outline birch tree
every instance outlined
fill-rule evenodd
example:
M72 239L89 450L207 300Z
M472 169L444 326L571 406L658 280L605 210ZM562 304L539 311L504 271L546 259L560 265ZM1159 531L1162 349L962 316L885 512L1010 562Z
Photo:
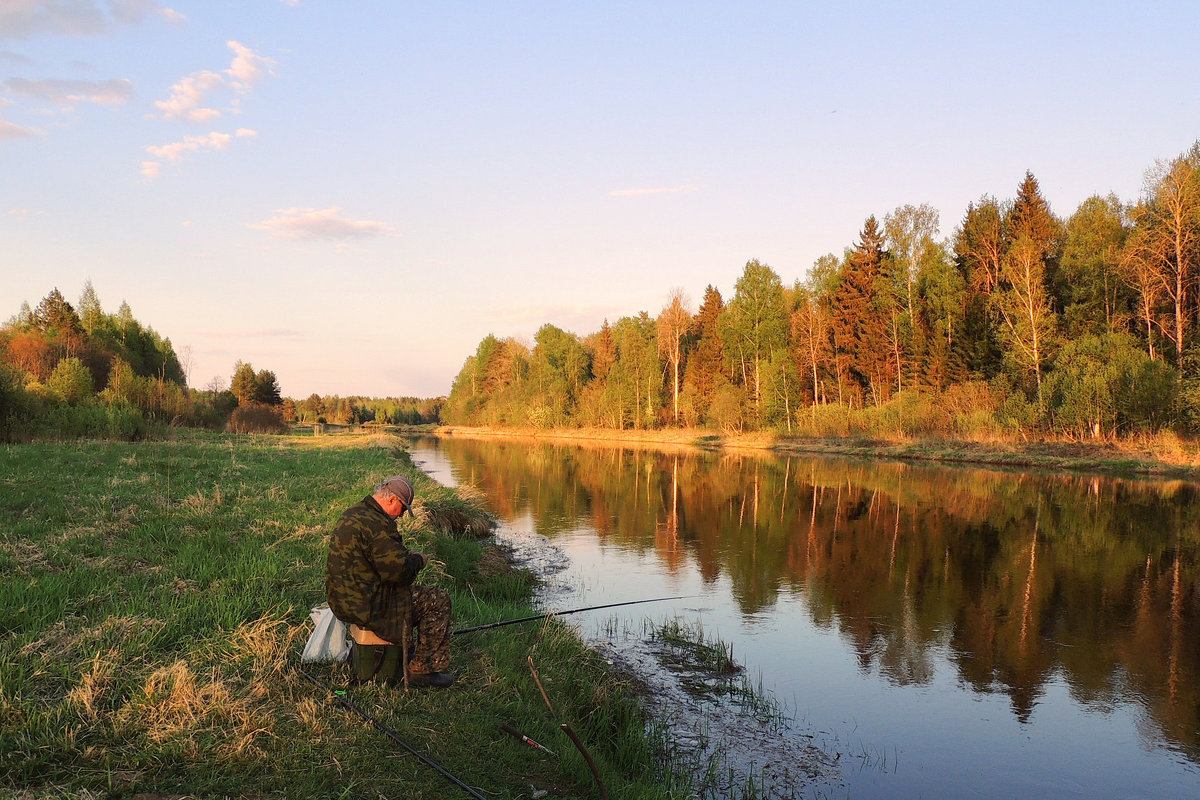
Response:
M1010 246L1002 263L1001 275L1003 286L997 305L1004 322L1004 329L1013 360L1033 373L1039 399L1041 394L1042 367L1056 322L1045 287L1045 266L1042 247L1029 236L1023 235Z
M1141 235L1139 245L1147 266L1152 268L1171 307L1172 324L1167 334L1175 349L1177 364L1181 361L1186 332L1190 326L1187 313L1189 300L1188 294L1195 277L1195 265L1200 237L1200 176L1196 167L1181 157L1169 162L1160 161L1147 173L1144 199L1134 211L1135 221Z
M660 313L657 326L657 341L659 354L665 357L672 374L672 410L674 423L679 424L680 414L680 402L681 376L683 357L683 341L688 332L692 317L689 300L682 289L674 289L671 294L669 302Z

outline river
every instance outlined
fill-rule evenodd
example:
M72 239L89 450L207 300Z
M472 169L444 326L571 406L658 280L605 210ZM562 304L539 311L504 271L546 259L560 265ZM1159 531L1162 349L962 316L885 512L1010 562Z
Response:
M452 438L416 440L413 458L443 483L476 485L502 522L499 535L519 548L549 548L549 608L678 595L684 600L574 617L585 637L606 647L635 653L647 620L680 619L729 644L751 680L785 709L789 724L745 736L728 767L768 796L888 798L1200 798L1200 488L1196 484L731 452L664 451Z

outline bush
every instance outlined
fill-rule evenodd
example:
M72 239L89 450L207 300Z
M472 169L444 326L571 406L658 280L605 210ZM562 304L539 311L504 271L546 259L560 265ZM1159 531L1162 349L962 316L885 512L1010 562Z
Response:
M1002 427L997 420L997 412L1000 406L1001 399L988 383L981 381L969 381L959 384L951 384L940 396L937 402L949 418L952 431L959 436L977 439L995 439L1003 434Z
M890 437L927 434L942 434L950 428L950 416L931 398L916 391L906 390L897 393L883 405L864 410L863 415L871 434Z
M1051 428L1060 433L1095 437L1133 428L1153 430L1166 421L1175 396L1175 371L1163 363L1151 361L1128 334L1106 334L1101 336L1085 336L1066 344L1055 359L1054 367L1043 383L1042 413Z
M22 372L0 362L0 442L11 442L23 437L27 429L28 424L33 417L36 400L24 389Z
M281 408L259 404L239 405L233 412L227 425L227 431L240 434L257 433L279 434L287 432L288 428L282 417Z
M741 433L744 429L744 411L747 398L744 390L730 383L724 383L717 388L711 405L709 409L709 418L720 430L730 433Z
M135 407L126 405L80 405L56 404L50 406L33 421L31 428L36 439L63 440L89 438L130 441L146 438L150 430L150 425L140 410Z

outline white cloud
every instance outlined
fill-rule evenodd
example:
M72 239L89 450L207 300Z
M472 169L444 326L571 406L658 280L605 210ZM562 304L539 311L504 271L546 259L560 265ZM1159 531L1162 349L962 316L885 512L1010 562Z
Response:
M147 146L146 151L157 158L170 163L177 163L183 159L185 155L202 150L225 150L235 138L252 138L258 135L253 129L240 128L233 134L214 131L204 135L186 135L183 140L156 146ZM143 161L141 165L141 174L148 178L156 178L161 172L161 161Z
M12 78L4 83L5 89L13 93L34 99L48 101L64 107L72 107L81 102L115 105L123 104L129 101L133 94L132 83L126 79L114 79L99 81L67 80L36 80L17 78Z
M610 191L607 196L614 197L644 196L648 195L670 193L693 192L697 191L698 187L694 185L685 185L676 187L647 188L637 189L622 189Z
M232 83L244 91L255 85L261 78L265 69L269 72L274 65L273 60L259 55L249 48L236 41L231 40L226 43L235 53L231 66L224 72L232 78Z
M103 3L92 0L0 0L0 39L25 39L40 35L58 35L73 36L105 34L113 24L137 24L148 15L158 14L171 21L184 19L181 14L152 0L109 0Z
M275 239L310 240L320 239L333 240L358 239L391 234L395 228L383 222L367 220L353 220L343 216L340 207L333 206L322 210L307 208L292 208L276 210L276 216L262 222L248 225L252 229L267 231Z
M185 153L197 151L201 149L212 149L221 150L228 146L233 137L229 134L218 132L210 132L209 134L198 136L186 136L182 141L174 142L159 146L150 146L146 148L147 152L169 162L179 162Z
M0 119L0 142L5 141L10 139L25 138L41 135L44 133L37 129L23 127L2 119Z
M165 100L156 101L155 105L166 119L175 119L192 122L202 122L221 116L222 112L205 104L209 95L222 90L233 90L245 95L260 81L265 72L269 73L275 62L258 54L238 42L230 40L226 44L235 52L230 67L222 73L206 70L195 72L181 79L171 87L170 96Z
M220 74L210 71L195 72L181 79L171 87L171 94L167 100L156 101L155 106L163 113L163 117L169 119L177 119L194 122L203 121L220 116L220 112L215 109L202 106L206 96L211 91L225 85L225 81Z

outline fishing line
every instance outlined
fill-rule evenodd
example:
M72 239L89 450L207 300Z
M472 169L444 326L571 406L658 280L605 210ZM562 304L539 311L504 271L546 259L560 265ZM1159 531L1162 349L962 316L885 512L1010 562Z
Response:
M689 596L676 596L606 604L561 611L553 611L531 616L469 627L451 631L451 635L456 635L521 623L595 610L647 603L696 597L697 595Z
M360 709L343 696L302 669L297 669L299 673L308 680L331 694L346 708L374 726L378 730L428 766L478 800L489 800L485 796L449 772L435 761L417 750L394 732Z

